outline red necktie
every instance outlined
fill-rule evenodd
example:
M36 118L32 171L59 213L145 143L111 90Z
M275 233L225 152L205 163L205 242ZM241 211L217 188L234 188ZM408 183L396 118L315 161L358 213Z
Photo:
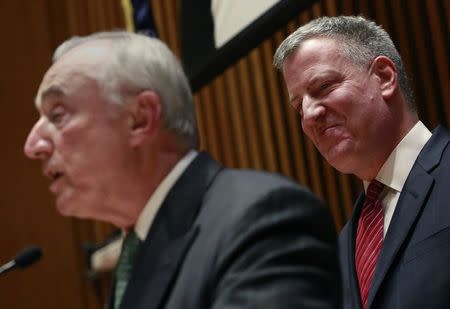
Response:
M359 219L358 224L356 240L355 262L361 297L361 302L364 308L366 308L368 295L376 264L383 242L383 212L381 202L378 197L384 187L383 183L373 180L368 187L365 199Z

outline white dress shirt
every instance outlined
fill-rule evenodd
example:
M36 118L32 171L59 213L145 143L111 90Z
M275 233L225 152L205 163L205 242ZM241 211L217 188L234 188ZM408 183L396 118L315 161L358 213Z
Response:
M152 224L157 212L158 211L167 195L189 165L195 158L198 154L196 151L192 150L181 159L163 180L149 199L139 216L134 228L139 240L144 241ZM120 255L122 244L125 234L122 234L121 238L94 252L91 257L91 267L93 272L103 272L112 270L116 265Z
M432 134L424 125L420 120L415 125L401 141L392 152L378 173L375 179L384 184L386 187L381 194L384 217L384 223L383 232L385 237L397 203L405 182L420 152L426 143L430 138ZM370 182L364 180L364 188L366 192Z
M150 198L141 212L137 220L134 228L136 233L138 237L142 242L146 237L155 217L157 212L161 206L167 195L189 165L195 158L198 154L198 152L191 150L180 160L159 185Z

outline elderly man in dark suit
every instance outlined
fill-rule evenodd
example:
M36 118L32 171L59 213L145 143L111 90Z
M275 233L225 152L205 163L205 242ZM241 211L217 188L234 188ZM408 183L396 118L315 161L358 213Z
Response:
M339 277L334 226L328 211L310 192L282 176L260 172L225 169L206 154L195 151L197 140L193 100L187 80L178 61L163 43L156 39L125 32L110 32L72 39L62 44L55 53L53 64L43 78L35 102L41 116L32 129L25 144L25 152L30 158L43 160L43 173L50 179L50 190L55 196L57 209L64 215L101 220L112 223L124 231L125 239L115 275L110 308L319 308L336 308L339 296Z
M395 309L450 308L450 273L447 269L450 258L450 135L447 129L439 126L432 134L418 119L408 81L400 56L388 34L378 25L362 17L341 16L319 18L299 28L280 45L275 56L275 63L283 72L293 107L300 113L304 130L328 162L341 172L354 174L364 182L365 191L356 202L352 217L340 234L340 258L344 288L344 308L380 308Z

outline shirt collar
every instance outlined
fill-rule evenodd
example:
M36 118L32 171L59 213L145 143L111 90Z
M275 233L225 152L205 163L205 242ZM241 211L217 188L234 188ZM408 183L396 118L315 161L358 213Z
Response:
M140 214L136 222L135 227L135 231L139 239L143 241L146 237L156 215L157 211L158 211L167 195L176 182L178 180L189 165L195 158L198 154L198 152L194 150L190 150L174 167L159 185L151 196L143 209Z
M385 163L383 165L375 179L387 186L401 193L401 191L405 182L414 163L420 152L432 134L420 120L414 126L401 141L392 152ZM364 187L366 191L370 182L368 181L364 181Z

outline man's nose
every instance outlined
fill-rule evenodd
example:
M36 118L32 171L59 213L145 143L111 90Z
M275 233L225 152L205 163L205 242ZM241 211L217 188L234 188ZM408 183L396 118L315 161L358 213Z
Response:
M49 157L53 150L53 146L49 138L45 136L43 130L42 125L40 121L38 121L31 130L26 140L24 147L24 152L27 157L31 159L39 159L43 160Z
M313 98L309 96L305 96L302 101L302 122L308 125L316 123L321 121L326 112L326 107L322 104L321 104L320 100Z

